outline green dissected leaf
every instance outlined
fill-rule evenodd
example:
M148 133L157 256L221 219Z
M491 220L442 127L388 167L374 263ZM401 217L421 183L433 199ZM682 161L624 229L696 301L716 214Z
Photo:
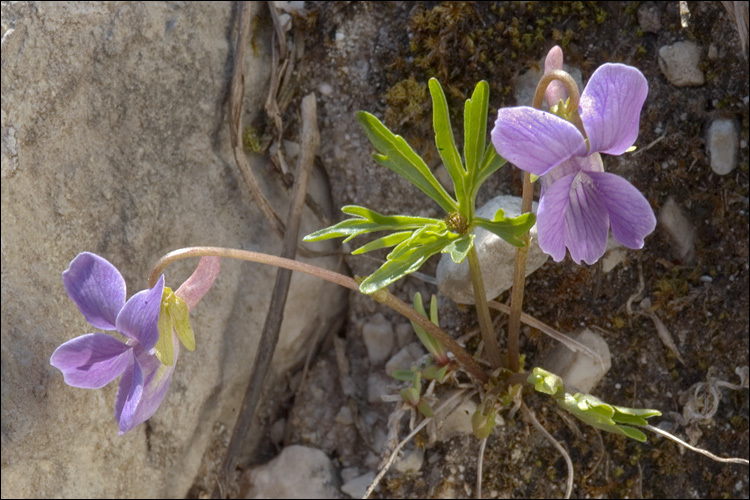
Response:
M441 158L454 184L455 193L460 207L466 206L468 200L465 185L466 172L462 164L456 145L451 125L446 97L437 79L431 78L428 82L433 104L433 126L435 133L435 143Z
M415 271L431 256L440 252L453 241L462 236L448 231L443 220L438 224L422 227L414 232L412 236L398 245L387 257L386 263L360 283L360 292L367 294L371 294L410 273Z
M485 81L480 81L476 86L470 100L466 100L464 112L464 153L466 169L470 174L479 170L480 162L485 151L489 93L489 84Z
M395 246L407 239L413 234L413 231L404 231L391 234L377 239L358 248L352 252L353 255L357 255L383 248L387 248Z
M396 370L390 375L394 378L401 381L413 382L415 378L415 372L408 370Z
M514 218L506 218L502 209L499 209L495 215L494 220L490 220L478 217L473 220L475 224L495 234L514 246L520 247L524 246L523 241L518 237L523 235L531 229L535 222L535 215L532 213L526 213Z
M442 250L442 253L449 253L453 261L460 264L466 257L473 246L475 235L472 231L472 233L463 235L458 239L452 242Z
M419 228L441 222L437 219L406 216L386 216L369 209L359 206L349 205L343 207L341 211L356 218L347 219L327 228L316 231L304 237L303 241L310 242L346 236L345 243L361 234L380 231L391 230L400 231Z
M420 340L430 354L432 354L437 362L443 364L448 362L447 354L445 349L441 342L440 342L415 322L411 321L412 326ZM427 317L420 292L416 292L413 298L413 305L416 311L422 315ZM430 319L433 324L439 326L437 314L437 298L432 294L430 313Z
M384 124L373 115L363 111L359 111L356 116L367 137L379 153L373 154L375 160L403 177L415 185L443 208L446 212L450 213L458 210L458 204L450 196L432 173L422 158L416 154L404 139L390 131Z
M608 404L591 395L578 393L573 395L566 393L563 398L557 398L558 404L567 411L588 424L605 431L622 435L642 442L646 442L646 435L638 429L621 424L642 425L647 425L645 418L661 415L660 411L647 409L636 409L621 407L617 407Z

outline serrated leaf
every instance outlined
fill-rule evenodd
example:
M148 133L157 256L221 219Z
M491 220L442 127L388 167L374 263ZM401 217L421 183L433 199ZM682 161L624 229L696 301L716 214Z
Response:
M411 182L442 207L446 212L451 213L458 210L458 203L452 199L445 189L439 182L421 157L417 155L404 139L390 131L380 120L370 113L359 111L356 116L366 135L378 152L372 156L380 163Z
M495 234L512 245L519 247L524 246L524 242L518 237L529 231L536 221L534 213L527 213L511 219L505 218L500 208L495 216L495 220L491 221L477 216L474 220L474 224Z
M371 294L410 273L415 271L430 257L440 251L460 236L445 229L445 224L441 221L442 225L426 226L414 232L412 236L398 245L387 257L386 263L360 283L360 291L365 294Z
M459 264L464 261L464 260L473 246L475 235L472 231L472 233L463 235L458 239L452 242L442 250L442 253L448 253L453 261Z
M433 126L435 133L435 143L440 156L454 184L454 188L459 206L464 206L468 200L465 188L465 177L466 173L462 164L456 145L451 125L446 97L437 79L431 78L428 83L433 103Z
M441 222L437 219L407 216L387 216L363 207L352 205L342 207L342 212L355 217L340 222L332 226L318 230L304 237L303 241L310 242L346 236L345 243L357 236L366 233L390 230L403 231L409 229L416 229Z

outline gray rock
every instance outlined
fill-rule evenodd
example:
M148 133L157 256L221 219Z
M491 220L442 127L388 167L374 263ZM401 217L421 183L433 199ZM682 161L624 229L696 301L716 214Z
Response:
M119 438L113 416L116 382L96 391L65 386L60 372L49 365L50 354L63 342L93 330L65 293L60 275L79 251L93 251L109 259L126 277L129 295L145 287L149 269L163 253L188 245L213 244L278 253L281 245L250 197L231 154L224 106L236 21L231 3L61 3L4 2L2 57L2 487L3 497L184 497L198 475L204 454L234 425L269 302L270 286L276 273L273 268L224 260L217 283L190 316L198 344L195 352L181 352L168 395L150 422ZM269 382L270 387L308 351L313 325L326 321L345 304L346 292L319 280L295 274L282 328ZM248 50L245 111L262 114L270 64L270 33L257 36L257 52ZM266 194L283 218L290 194L261 157L251 157ZM173 264L166 269L167 286L175 288L194 270L197 258ZM308 211L301 222L303 235L325 225ZM312 196L325 207L324 184L314 174ZM248 434L248 450L264 434L255 429ZM336 257L314 260L318 265L336 267ZM258 15L266 6L252 5Z
M611 367L610 351L606 342L601 336L586 328L581 331L570 336L591 349L601 356L602 362L593 359L584 353L572 351L562 344L557 345L540 364L545 369L562 377L569 391L578 391L586 393L590 393L593 389L606 374Z
M284 498L293 499L314 499L341 498L336 472L328 456L321 450L299 445L292 445L283 449L279 455L266 464L247 470L242 481L248 486L241 498L264 499Z
M394 469L401 474L413 474L419 472L424 462L424 448L417 447L410 450L403 452L403 454L394 464Z
M737 167L738 159L738 150L739 140L737 128L733 120L729 119L717 119L712 122L707 131L706 142L706 146L710 161L710 166L714 173L721 175L726 175L730 173Z
M669 198L662 208L658 216L658 221L661 227L666 233L673 247L673 252L679 261L686 264L693 262L695 258L695 230L693 225L683 212L681 208L673 198Z
M400 350L386 363L385 370L388 375L392 375L396 370L408 370L425 354L425 350L420 342L413 342Z
M700 57L700 48L693 41L681 41L671 45L663 46L659 49L659 55L658 60L660 69L669 82L677 87L692 86L699 86L704 84L705 80L704 73L699 69Z
M648 2L639 7L637 15L638 15L638 22L640 27L644 32L651 33L658 33L661 28L660 12L656 4Z
M341 491L353 498L358 499L362 498L369 487L375 479L375 473L371 471L348 481L341 487Z
M369 321L362 326L362 333L370 361L374 365L378 365L384 362L390 355L394 347L395 341L395 335L391 324L382 314L378 313L371 317Z
M512 286L515 262L516 248L494 234L480 228L476 232L475 244L477 251L485 289L488 299L494 298ZM446 253L441 258L437 269L436 276L440 292L458 303L471 304L475 303L472 283L467 260L457 265ZM502 195L492 199L477 211L478 216L492 219L499 208L504 210L506 216L513 217L520 215L521 207L521 197ZM549 257L538 246L536 224L530 231L531 239L526 268L527 276L540 267ZM533 202L532 209L536 213L537 203Z

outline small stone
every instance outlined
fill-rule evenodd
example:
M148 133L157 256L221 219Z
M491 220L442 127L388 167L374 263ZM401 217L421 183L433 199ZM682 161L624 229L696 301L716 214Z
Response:
M374 365L382 364L390 355L394 347L395 339L392 324L381 314L377 312L362 328L362 333L370 361Z
M361 475L360 471L358 467L347 467L340 470L340 475L343 483L345 484Z
M386 363L385 370L387 374L392 376L393 373L398 370L408 370L426 353L420 342L413 342L400 350Z
M415 333L410 323L401 323L396 326L395 330L397 343L397 346L401 348L404 347L412 342L417 338Z
M394 381L377 372L373 372L368 376L367 383L367 392L368 402L374 404L385 402L382 397L391 394L390 386Z
M512 286L515 262L516 248L499 237L479 227L476 231L475 244L482 273L485 290L488 299L494 298ZM472 282L467 259L460 264L456 264L449 255L445 254L441 258L436 273L439 291L454 301L463 304L475 304ZM521 211L521 197L502 195L493 199L476 211L477 215L491 220L498 209L503 208L506 217L517 217ZM535 224L530 231L531 240L526 267L526 277L546 262L548 255L540 250L537 239L537 228ZM532 211L536 213L537 205L536 201L532 206Z
M651 33L658 33L661 28L660 13L658 7L653 3L644 3L638 10L638 22L640 27L644 32Z
M663 46L659 49L659 66L662 72L670 83L678 87L691 86L699 86L704 84L705 80L704 73L699 69L700 57L700 48L694 43L690 41L682 41L671 45Z
M324 82L319 85L318 89L321 94L325 96L330 96L333 92L333 87L329 84L325 82Z
M667 234L673 246L673 250L675 255L679 261L686 264L692 262L695 257L695 231L692 224L684 214L682 210L673 198L669 198L659 213L658 220L661 226Z
M370 471L345 483L341 488L341 491L352 498L362 498L369 487L375 479L375 472Z
M424 460L424 450L418 447L406 452L394 465L394 469L403 474L413 474L418 472L422 467Z
M709 60L716 60L718 57L718 50L715 44L711 43L708 50L707 56Z
M707 151L709 156L711 169L718 175L726 175L732 172L736 167L738 163L738 147L739 139L736 126L733 120L729 119L718 119L713 121L707 131L706 144Z
M338 479L331 461L325 453L318 449L297 445L293 445L283 449L279 455L266 464L249 469L245 475L243 482L249 486L243 493L242 498L341 498L337 487Z
M472 415L476 412L477 406L476 402L472 399L468 399L460 404L457 408L446 417L434 419L438 422L437 437L437 441L446 441L457 435L469 435L473 433L472 421ZM447 399L452 394L448 393L445 397Z
M601 356L603 362L593 359L584 353L572 351L562 344L556 346L541 364L547 370L562 377L569 392L576 391L587 393L591 391L605 375L611 366L610 352L606 341L599 335L586 328L576 334L570 335L574 339L590 348Z
M338 413L334 418L337 423L341 425L352 425L354 422L353 416L350 407L347 405L342 405Z

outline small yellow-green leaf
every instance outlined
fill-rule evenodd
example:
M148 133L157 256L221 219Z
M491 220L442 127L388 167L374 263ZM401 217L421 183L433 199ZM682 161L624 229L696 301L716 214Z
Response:
M174 299L168 306L168 310L179 339L188 351L195 351L195 337L190 323L188 306L183 300L175 295L173 295Z

